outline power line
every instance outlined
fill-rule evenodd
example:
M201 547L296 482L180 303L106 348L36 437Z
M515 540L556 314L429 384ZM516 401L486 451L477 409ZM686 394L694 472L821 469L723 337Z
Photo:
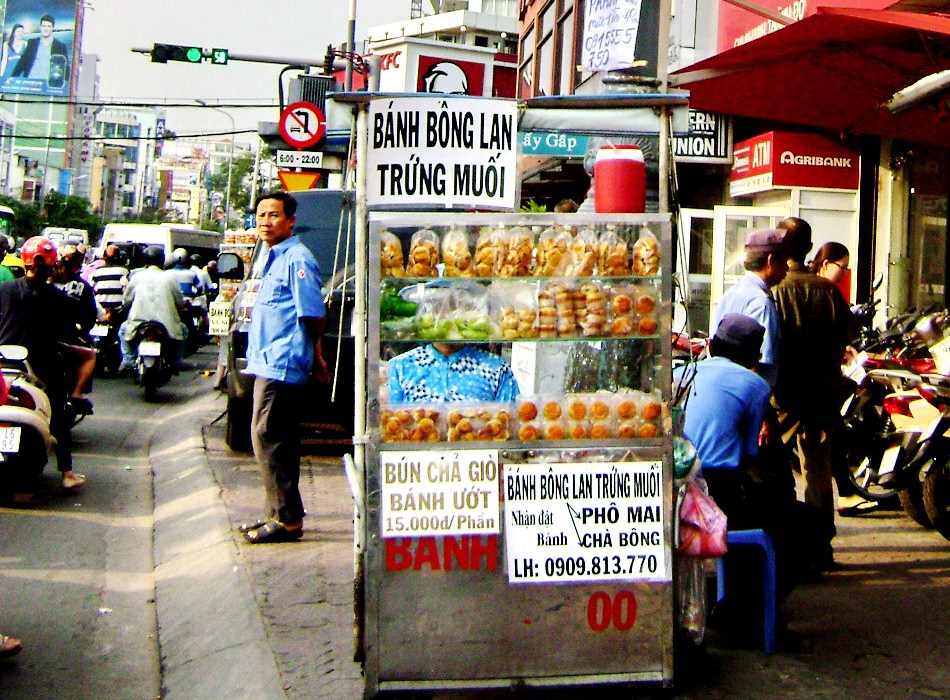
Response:
M65 100L43 99L28 99L12 100L8 98L1 98L0 103L45 104L54 104L68 106L80 106L110 108L118 108L122 107L133 108L182 108L203 109L207 108L195 103L194 99L181 102L169 102L170 99L186 99L184 98L167 98L163 101L132 101L132 98L127 98L111 100ZM235 102L224 102L208 106L236 109L261 109L279 106L277 99L264 102L241 103Z

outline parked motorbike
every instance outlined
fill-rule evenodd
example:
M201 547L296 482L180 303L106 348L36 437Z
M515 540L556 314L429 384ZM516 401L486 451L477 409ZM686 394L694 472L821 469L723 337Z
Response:
M14 345L0 345L0 361L7 394L0 408L0 471L3 475L4 486L16 484L39 476L47 463L53 447L53 441L50 431L51 410L49 401L27 360L28 353L25 347Z
M135 350L135 369L137 382L143 389L145 401L149 401L154 399L157 389L167 383L172 375L174 362L169 335L163 324L156 321L148 321L141 324L136 330L130 343Z

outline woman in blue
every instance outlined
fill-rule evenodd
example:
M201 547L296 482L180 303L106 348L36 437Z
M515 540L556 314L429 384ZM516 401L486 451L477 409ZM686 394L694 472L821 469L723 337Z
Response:
M8 40L3 44L2 51L2 56L0 56L0 75L4 78L8 77L16 66L25 47L26 43L23 37L25 30L23 24L15 24L11 30Z
M409 351L389 361L389 400L391 404L408 403L489 402L513 403L520 392L510 366L499 356L479 350L465 344L433 343Z

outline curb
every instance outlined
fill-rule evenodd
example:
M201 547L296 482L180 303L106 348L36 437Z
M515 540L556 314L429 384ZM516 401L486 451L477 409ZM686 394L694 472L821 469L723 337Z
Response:
M153 548L157 622L161 655L163 698L195 700L206 698L286 699L286 695L253 591L234 541L219 486L211 471L200 430L216 416L213 393L190 402L185 410L162 422L156 430L170 447L157 451L150 447L149 456L153 474L154 508Z

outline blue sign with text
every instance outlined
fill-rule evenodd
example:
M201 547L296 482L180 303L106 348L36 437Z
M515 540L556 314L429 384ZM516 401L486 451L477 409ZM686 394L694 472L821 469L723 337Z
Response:
M549 132L532 132L519 132L519 137L523 155L574 157L582 158L586 151L589 137L584 135Z

